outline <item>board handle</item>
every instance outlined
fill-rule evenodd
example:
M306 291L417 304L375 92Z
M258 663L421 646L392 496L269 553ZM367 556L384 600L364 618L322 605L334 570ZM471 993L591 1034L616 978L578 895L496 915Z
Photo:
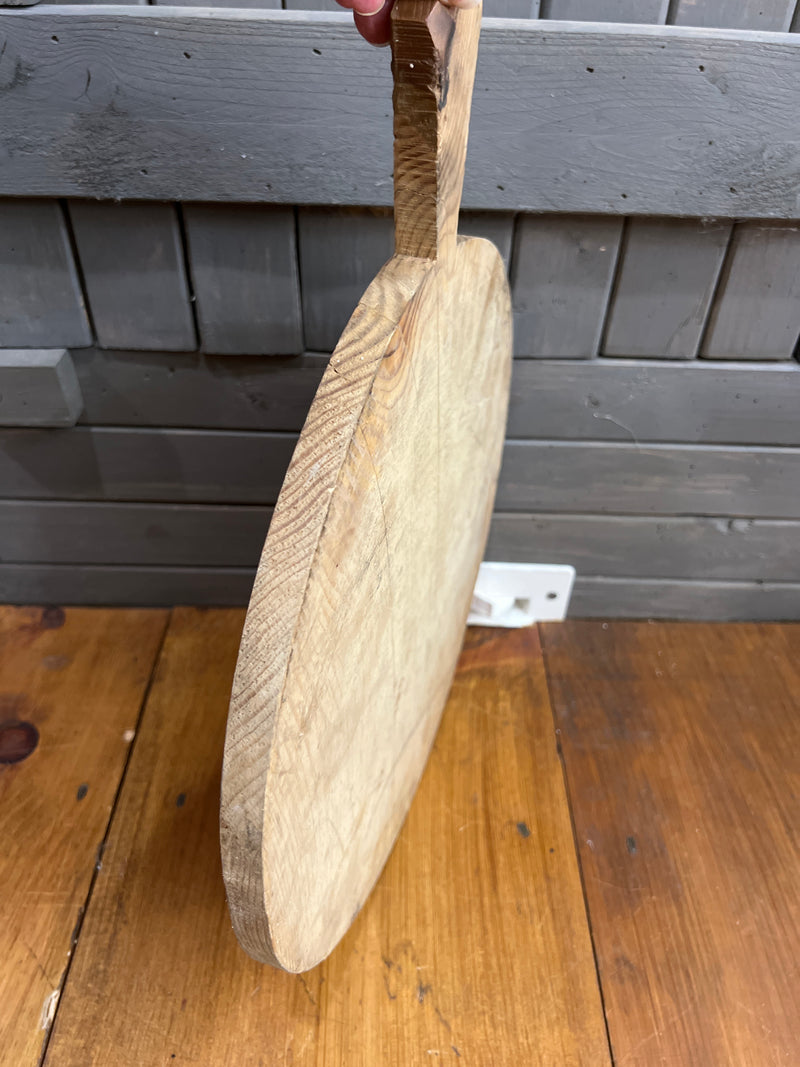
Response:
M394 205L396 254L432 259L447 255L455 245L458 223L482 7L459 9L448 8L437 0L397 0L392 13L392 53L394 124Z

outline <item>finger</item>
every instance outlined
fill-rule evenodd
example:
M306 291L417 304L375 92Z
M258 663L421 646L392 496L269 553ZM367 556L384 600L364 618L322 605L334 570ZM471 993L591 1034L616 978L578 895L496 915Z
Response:
M391 10L395 0L385 0L375 13L369 14L362 12L354 11L354 19L357 29L366 40L373 45L384 46L388 44L391 38ZM359 7L368 0L357 0Z
M354 13L368 17L372 17L380 12L384 5L384 0L353 0L352 6Z
M337 4L349 10L353 10L354 0L336 0Z

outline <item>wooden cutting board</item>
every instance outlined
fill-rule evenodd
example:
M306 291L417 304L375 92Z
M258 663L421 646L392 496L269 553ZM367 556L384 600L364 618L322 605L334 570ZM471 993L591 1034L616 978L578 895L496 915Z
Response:
M245 950L258 959L297 973L312 967L329 953L350 926L385 864L421 776L452 680L479 563L484 549L501 460L511 369L511 303L501 256L489 241L456 237L481 10L452 11L433 0L399 0L393 13L396 253L369 286L336 347L311 409L282 488L260 562L242 637L229 714L222 782L221 841L224 876L234 929Z

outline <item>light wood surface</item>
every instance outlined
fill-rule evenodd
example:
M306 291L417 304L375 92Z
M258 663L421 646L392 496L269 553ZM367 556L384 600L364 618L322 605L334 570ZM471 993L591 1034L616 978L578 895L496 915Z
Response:
M554 709L560 733L615 1063L646 1067L656 1063L749 1067L796 1063L798 1054L797 1007L800 994L797 842L799 721L796 712L800 675L800 626L572 622L542 627Z
M501 259L491 244L477 240L461 243L452 262L432 272L411 304L399 284L425 267L418 261L394 260L372 286L332 360L310 414L277 505L258 572L233 693L222 802L224 869L234 922L247 950L300 971L316 963L340 938L384 864L420 774L447 693L488 528L501 451L510 367L510 310ZM482 434L471 431L478 413Z
M446 7L437 0L399 0L392 12L392 50L394 137L394 190L395 254L435 259L453 254L458 226L481 18L481 6L459 11Z
M0 1063L13 1067L32 1067L37 1063L52 1021L100 852L108 821L137 724L141 704L167 621L166 611L99 611L52 608L0 608L0 947ZM25 740L36 745L27 757L9 765L4 759L22 754Z
M220 813L223 868L234 927L244 947L256 958L296 972L308 970L327 955L352 923L387 859L419 780L450 685L488 529L502 452L511 366L510 300L502 259L490 242L456 236L481 9L454 13L432 0L409 0L393 9L393 34L397 251L362 299L334 352L304 427L278 500L253 589L231 700Z
M430 1063L604 1066L609 1060L561 768L557 756L541 655L534 629L507 635L471 630L432 756L394 852L360 917L326 963L299 977L248 960L233 936L223 893L217 835L219 774L227 700L244 613L177 609L170 626L51 1043L46 1067L188 1063L203 1067L292 1064L296 1067L413 1067Z

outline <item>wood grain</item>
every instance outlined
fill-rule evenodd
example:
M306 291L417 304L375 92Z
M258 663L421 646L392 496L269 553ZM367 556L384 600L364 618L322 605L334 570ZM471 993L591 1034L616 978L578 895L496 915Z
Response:
M14 1067L34 1067L53 1018L108 821L138 719L141 703L167 620L165 612L2 607L0 611L0 839L3 843L0 853L0 1061ZM15 723L31 724L35 748L24 760L7 764Z
M463 183L481 17L481 5L455 12L434 0L404 0L392 9L392 52L394 135L394 192L395 254L433 259L454 253Z
M244 613L176 610L141 727L50 1048L46 1067L85 1067L86 1063L132 1065L169 1062L246 1067L271 1064L407 1067L442 1060L476 1065L515 1063L604 1067L609 1061L561 770L558 763L543 668L534 629L506 635L471 630L431 760L387 868L356 924L325 964L300 977L257 964L242 952L231 932L219 868L218 789L226 710Z
M372 283L331 359L278 500L256 580L232 698L222 802L223 860L234 925L249 952L297 971L311 967L338 942L381 869L413 795L447 693L488 528L503 439L510 367L510 302L501 257L487 241L461 239L454 254L432 267L424 260L396 256ZM470 430L475 412L480 412L481 435Z
M502 453L511 369L510 298L502 258L488 241L456 237L481 8L453 12L433 0L407 0L391 11L395 157L395 255L370 285L331 357L282 487L256 576L233 685L223 773L220 820L223 870L234 928L241 943L254 958L299 973L325 958L349 928L384 866L418 783L449 690L488 529ZM482 433L471 427L477 414Z
M347 14L148 7L87 12L66 6L0 14L6 45L0 81L6 85L0 141L0 194L369 205L391 204L390 79L386 54L365 50ZM797 69L800 39L793 35L677 27L602 25L529 20L507 23L486 21L478 68L464 204L477 209L796 219L799 164L794 144L800 93ZM17 63L32 75L14 80ZM87 68L92 73L91 90L85 95Z
M797 751L800 626L733 626L574 622L542 627L548 673L561 739L615 1063L635 1065L670 1063L752 1067L794 1062L797 1055L798 958L800 949L797 883Z

